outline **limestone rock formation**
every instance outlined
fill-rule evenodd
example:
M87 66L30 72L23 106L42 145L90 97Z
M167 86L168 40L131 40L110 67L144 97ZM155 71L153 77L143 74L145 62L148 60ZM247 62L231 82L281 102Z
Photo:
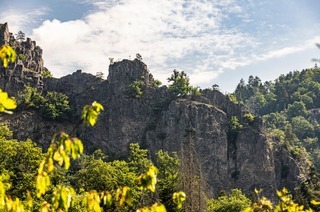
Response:
M7 91L11 95L16 93L20 90L26 85L38 88L41 91L43 87L43 80L41 74L44 68L43 64L42 53L42 49L38 46L37 46L35 41L33 41L29 38L26 39L26 41L17 41L14 37L12 33L9 33L8 24L7 23L3 24L0 24L0 46L5 45L9 45L14 48L17 54L17 58L16 62L10 65L6 68L0 66L0 88Z
M274 193L275 189L285 186L292 189L302 181L308 173L308 166L303 161L293 157L275 141L270 140L264 133L262 121L258 116L253 123L246 123L243 118L245 111L241 105L235 104L219 91L207 89L202 91L202 95L198 97L175 98L166 86L156 87L152 76L144 63L139 59L116 62L109 66L109 74L106 80L79 71L59 79L49 78L44 80L43 91L55 91L62 92L69 96L73 115L63 122L50 122L46 121L34 111L19 111L12 116L2 116L0 119L13 129L15 137L21 139L31 138L42 146L47 146L54 131L62 130L69 131L79 122L82 106L98 100L105 108L94 128L81 127L74 133L84 142L86 151L91 152L97 149L102 149L111 158L122 158L127 156L129 143L138 142L143 148L148 148L152 156L160 149L179 152L182 146L192 142L202 167L203 174L208 180L209 186L208 194L216 194L221 190L240 188L246 193L252 192L254 188L263 188L269 197ZM6 26L2 25L0 39L13 43L18 52L26 55L27 61L19 60L7 69L1 71L2 75L0 81L1 88L14 94L28 81L28 73L30 73L30 86L41 87L42 80L39 75L44 66L41 57L42 50L29 40L19 43L8 38ZM244 127L234 136L230 137L230 126L229 119L235 115ZM142 96L134 96L130 93L129 86L136 81L141 81ZM185 135L188 130L193 130L193 136L191 140Z

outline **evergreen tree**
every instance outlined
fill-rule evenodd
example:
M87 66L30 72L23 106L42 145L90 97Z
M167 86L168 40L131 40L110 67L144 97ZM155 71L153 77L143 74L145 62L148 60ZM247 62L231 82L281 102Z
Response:
M16 35L16 40L18 40L20 42L25 41L25 33L24 33L21 31L19 31Z

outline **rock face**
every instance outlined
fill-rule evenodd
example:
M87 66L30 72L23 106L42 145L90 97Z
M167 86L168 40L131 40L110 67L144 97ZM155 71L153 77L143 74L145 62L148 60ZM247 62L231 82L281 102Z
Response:
M15 137L22 139L31 138L42 146L47 146L53 132L63 129L68 132L79 122L82 106L98 100L105 108L94 128L80 127L75 133L85 144L85 148L89 153L100 148L112 158L122 158L128 156L128 147L131 142L138 142L143 148L148 148L152 156L160 149L179 152L182 146L192 142L201 164L204 176L208 179L209 188L208 194L216 194L221 190L228 190L234 188L241 188L244 192L249 193L255 188L262 188L269 197L278 188L285 186L289 188L295 188L301 182L308 173L307 168L300 169L308 166L301 161L290 156L288 152L275 142L267 138L264 133L262 121L257 117L252 124L246 123L243 118L245 112L241 105L235 104L219 91L207 89L202 91L202 95L197 97L174 98L166 86L158 87L154 86L154 80L144 63L139 60L124 60L110 65L108 79L104 80L89 74L79 71L59 79L50 78L44 80L43 91L55 91L62 92L69 96L73 114L68 121L60 122L48 122L42 119L40 115L33 111L25 112L18 112L13 116L4 116L0 117L6 123L13 129ZM14 79L21 78L31 61L36 63L33 73L40 73L42 68L41 49L32 42L27 40L24 44L17 44L20 52L28 52L28 63L23 63L21 72L17 72L16 67L19 61L3 73L7 78L6 84L0 79L5 88L9 88ZM229 119L235 115L244 127L234 136L230 137L230 126ZM142 96L133 96L129 86L135 82L141 82ZM192 129L194 135L191 139L186 136L186 131ZM36 79L34 86L39 86L39 78L34 77L31 79ZM21 89L17 87L10 92Z
M10 65L6 68L0 66L0 88L7 91L10 95L16 94L18 91L23 89L24 85L26 85L38 88L41 91L43 87L43 83L41 74L44 68L43 65L42 53L42 49L38 46L37 46L35 41L33 41L29 38L25 41L17 41L11 33L9 33L8 24L6 23L0 25L0 46L5 45L9 45L14 48L17 54L17 58L16 62Z

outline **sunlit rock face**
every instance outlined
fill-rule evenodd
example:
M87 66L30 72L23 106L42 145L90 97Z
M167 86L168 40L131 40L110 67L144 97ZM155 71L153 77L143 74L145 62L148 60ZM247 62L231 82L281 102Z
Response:
M0 66L0 88L12 95L23 89L25 85L36 87L40 92L43 88L43 80L41 74L44 69L42 55L42 49L38 46L37 46L35 41L32 41L29 37L25 40L17 41L13 35L13 34L9 32L8 24L7 23L3 24L0 24L0 46L5 45L9 45L16 50L17 57L17 61L5 68L2 66Z
M35 42L30 40L19 43L6 34L8 30L1 25L0 41L5 40L12 43L18 54L25 54L25 60L19 60L6 69L1 68L1 75L0 82L1 88L14 95L26 84L37 88L42 92L55 91L64 93L69 96L71 111L67 119L58 122L46 121L36 110L18 111L13 115L0 117L1 121L5 122L13 129L15 137L21 139L30 138L44 148L49 144L53 133L63 130L68 133L81 121L81 113L83 105L98 101L104 106L105 110L101 114L96 126L92 128L79 126L72 136L77 136L84 142L86 151L90 153L101 148L111 159L127 157L129 144L135 142L148 149L152 159L158 150L174 151L180 153L182 148L192 147L193 154L201 166L202 176L207 180L208 186L207 193L211 196L222 190L228 190L234 188L241 188L247 195L256 188L263 188L266 196L272 197L276 189L284 186L292 189L305 179L309 166L302 160L293 157L275 141L265 136L262 120L257 116L251 124L244 121L245 110L240 104L235 104L219 91L210 89L203 90L201 96L189 97L174 97L166 86L159 87L155 86L155 82L146 65L140 59L120 61L110 64L107 80L83 72L80 70L59 79L53 78L42 79L40 75L43 69L42 52L41 48L36 46ZM243 127L235 134L230 131L230 120L234 115ZM138 81L142 94L136 95L132 89Z

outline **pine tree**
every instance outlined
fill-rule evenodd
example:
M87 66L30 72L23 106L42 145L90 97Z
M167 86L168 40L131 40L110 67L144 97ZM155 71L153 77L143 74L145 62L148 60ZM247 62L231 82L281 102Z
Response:
M25 39L25 33L24 33L21 31L19 31L16 35L16 39L20 42L24 41Z

